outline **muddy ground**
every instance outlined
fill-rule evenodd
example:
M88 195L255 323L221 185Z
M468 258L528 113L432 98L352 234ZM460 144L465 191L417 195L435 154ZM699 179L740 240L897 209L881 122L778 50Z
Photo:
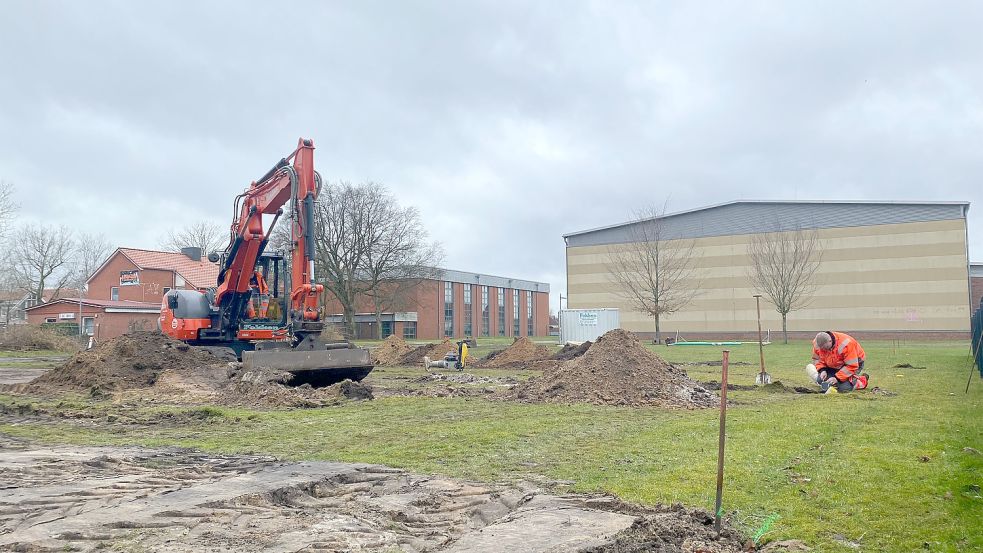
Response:
M271 457L209 454L187 449L51 446L0 437L0 551L100 551L104 550L250 552L339 551L420 552L705 551L734 552L743 550L743 538L728 527L719 537L712 530L712 518L707 512L679 507L639 508L605 496L552 495L532 486L478 483L416 474L377 465L328 462L284 462Z

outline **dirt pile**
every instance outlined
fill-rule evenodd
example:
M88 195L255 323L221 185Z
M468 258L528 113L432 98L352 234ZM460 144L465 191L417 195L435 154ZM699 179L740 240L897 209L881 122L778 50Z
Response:
M745 539L728 524L724 524L719 535L714 529L714 517L710 512L700 509L687 508L679 504L669 506L661 506L638 517L631 526L615 535L613 541L604 545L582 549L583 553L666 553L689 552L716 553L737 553L748 551Z
M550 358L559 361L568 361L583 356L593 343L590 341L585 341L578 345L567 343Z
M158 332L138 332L111 339L90 350L78 352L61 367L52 370L30 383L28 391L48 391L53 389L74 390L97 390L108 392L152 386L164 370L187 371L214 364L226 363L211 351L193 348L182 342L174 340Z
M195 348L154 331L124 335L110 340L91 350L79 352L59 368L53 369L30 383L9 387L13 392L44 395L65 391L86 392L94 397L116 396L122 398L184 404L215 404L260 407L315 407L339 403L345 399L372 399L372 392L367 386L347 380L326 388L313 388L308 385L293 387L288 385L293 377L289 372L267 369L244 370L227 348Z
M528 337L523 337L516 340L508 347L502 350L495 350L474 364L479 367L495 368L512 366L549 359L552 351L548 346L534 344Z
M397 366L402 358L414 349L405 342L402 337L393 334L388 337L376 348L371 353L373 361L376 365L389 366Z
M610 405L656 405L666 407L698 408L718 406L719 398L689 378L684 371L666 362L647 348L632 333L616 328L602 336L581 356L546 370L542 376L518 385L510 393L513 398L522 401L560 403L576 403L581 402Z
M428 357L432 360L436 360L443 359L448 352L457 352L457 345L448 339L446 339L441 342L435 343L425 344L411 350L399 359L397 364L401 366L413 366L422 364L424 356Z

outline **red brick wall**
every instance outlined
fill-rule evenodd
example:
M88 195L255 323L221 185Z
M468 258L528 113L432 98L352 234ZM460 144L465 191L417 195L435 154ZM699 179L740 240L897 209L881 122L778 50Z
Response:
M97 341L103 341L136 330L143 330L152 331L157 329L158 313L106 313L100 308L83 305L82 310L82 317L95 317L95 337ZM59 322L78 323L78 304L55 303L39 307L28 312L28 321L31 325L44 323L46 318L57 318L59 313L74 313L76 318Z
M542 292L534 292L534 315L535 319L534 324L536 336L547 336L549 332L548 330L549 318L549 294Z
M409 296L411 297L399 311L418 312L417 335L420 339L431 340L443 338L444 306L444 282L427 280L420 283ZM454 338L463 337L464 323L464 286L472 286L472 334L479 339L482 335L481 285L457 283L452 283L454 302ZM539 336L548 335L549 298L546 292L528 292L519 290L519 298L520 336L527 336L526 294L533 294L534 308L534 335ZM513 336L512 305L513 289L505 288L505 321L498 321L497 288L489 285L490 337L498 336L499 325L505 324L505 336ZM331 295L326 293L325 310L326 315L336 315L342 313L341 304ZM356 310L360 313L372 313L374 308L370 298L362 297L356 303ZM398 324L393 328L395 332L402 333L402 325Z
M116 252L100 271L94 275L89 282L89 289L86 297L93 299L111 300L111 288L119 287L119 300L137 301L157 303L162 300L164 288L175 288L175 276L173 271L150 269L141 270L139 274L140 285L120 286L120 275L121 271L137 270L136 266L120 253ZM189 288L187 284L182 288Z

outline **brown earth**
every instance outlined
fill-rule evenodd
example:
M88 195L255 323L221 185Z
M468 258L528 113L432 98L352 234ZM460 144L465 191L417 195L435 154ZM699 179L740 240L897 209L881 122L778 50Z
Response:
M525 336L516 340L508 347L502 350L493 351L474 364L478 367L498 368L524 364L531 362L549 359L551 355L551 347L536 344Z
M570 344L566 344L557 352L550 359L561 361L568 361L584 355L593 343L590 341L586 341L578 345Z
M402 358L414 349L405 342L402 337L393 334L388 337L375 349L371 353L373 361L376 365L387 366L397 366Z
M438 343L425 344L411 350L399 359L398 365L403 366L413 366L422 364L424 356L428 357L432 360L437 360L442 359L448 352L457 352L457 345L448 339Z
M343 398L372 399L371 390L362 384L346 381L324 388L313 388L308 385L294 387L288 386L292 376L289 372L266 369L245 370L225 348L204 348L192 347L156 332L140 332L114 338L90 350L78 352L63 365L48 372L28 383L0 387L13 393L48 395L70 392L83 392L95 397L113 396L122 399L145 400L184 404L214 404L267 407L314 407L339 403Z
M713 513L700 509L687 508L679 504L668 506L660 506L644 510L631 526L615 535L612 541L603 545L582 549L580 553L674 553L681 552L720 553L736 553L748 551L745 539L725 523L719 534L713 529L714 519Z
M651 405L680 408L698 408L711 407L719 404L719 398L689 378L683 370L668 363L646 347L630 332L616 328L602 336L581 356L546 369L542 376L517 385L507 396L520 401L559 403L575 403L582 402L606 405Z

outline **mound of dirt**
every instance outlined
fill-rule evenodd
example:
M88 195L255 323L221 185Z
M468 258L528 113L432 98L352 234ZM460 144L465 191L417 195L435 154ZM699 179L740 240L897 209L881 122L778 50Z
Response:
M593 343L590 341L586 341L578 345L567 343L557 352L550 358L559 361L568 361L583 356Z
M405 342L402 337L393 334L389 336L375 349L371 353L373 361L376 365L389 366L396 366L404 356L414 349Z
M550 348L546 346L536 344L526 337L523 337L516 340L508 347L502 350L497 350L490 353L485 357L478 361L475 365L481 367L493 368L513 366L537 361L549 359L551 354Z
M33 381L26 387L28 391L46 392L53 390L100 390L106 392L148 387L153 385L164 370L184 371L225 362L210 351L193 348L182 342L174 340L158 332L138 332L111 339L90 350L78 352L61 367L52 370Z
M111 396L183 404L215 404L260 407L316 407L335 404L345 399L373 399L371 389L362 384L347 380L326 388L313 388L308 385L293 387L289 385L293 375L288 372L269 369L244 370L226 348L195 348L155 332L141 332L122 336L110 340L91 350L79 352L61 367L52 370L26 385L17 385L13 392L44 395L65 391L85 391L94 397Z
M421 364L425 355L432 360L437 360L442 359L448 352L457 352L457 346L449 339L444 339L442 342L436 343L425 344L411 350L400 358L397 364L401 366L413 366Z
M546 370L543 375L516 386L510 393L513 398L522 401L558 403L587 403L613 405L656 405L666 407L701 408L719 405L719 398L689 378L684 371L666 362L647 348L630 332L616 328L603 335L581 356Z
M605 545L581 549L585 553L673 553L682 552L737 553L747 551L745 539L728 524L723 525L721 532L717 533L713 528L714 516L710 512L700 509L687 508L679 504L664 506L653 509L654 513L646 513L638 517L631 526L615 535L613 541Z

